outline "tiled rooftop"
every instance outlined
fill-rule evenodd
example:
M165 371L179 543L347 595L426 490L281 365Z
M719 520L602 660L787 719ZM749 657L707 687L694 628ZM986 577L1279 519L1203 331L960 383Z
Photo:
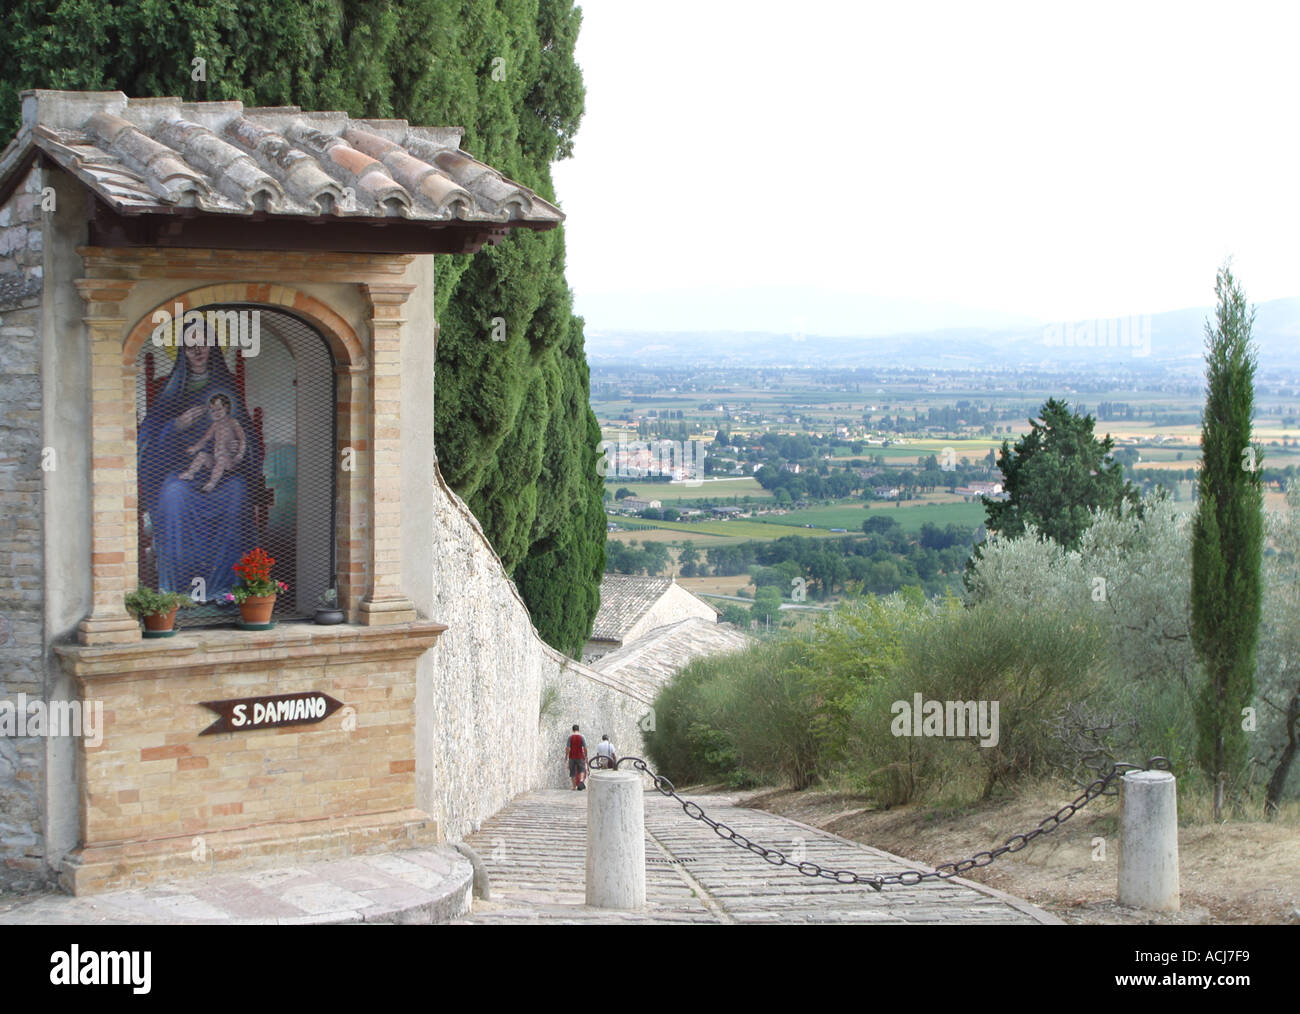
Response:
M559 223L564 217L557 208L460 149L461 127L411 126L404 120L356 120L341 112L307 112L295 107L246 108L239 102L183 102L176 98L129 98L121 92L65 92L41 90L23 93L23 128L0 157L0 195L36 149L75 176L121 215L174 213L186 208L212 214L283 216L316 219L387 219L545 228Z
M600 592L601 596L600 606L594 622L591 638L595 640L621 641L624 636L671 586L671 579L606 574L602 580Z
M622 685L629 687L644 698L653 700L660 690L689 663L697 658L740 651L752 643L752 638L738 628L726 623L716 623L700 617L693 617L652 630L628 645L613 651L591 664L597 671L617 678Z

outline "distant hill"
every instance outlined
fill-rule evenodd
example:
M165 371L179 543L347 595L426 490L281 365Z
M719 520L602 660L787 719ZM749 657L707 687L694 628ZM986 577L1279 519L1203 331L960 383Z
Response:
M1134 369L1182 367L1198 369L1204 353L1204 323L1213 317L1213 307L1176 310L1142 317L1105 321L1075 321L1049 326L957 328L859 337L778 334L767 332L651 332L586 329L587 360L594 365L627 364L673 366L703 365L836 367L899 365L953 368L1037 366L1128 366ZM1258 305L1254 334L1262 368L1300 365L1300 298L1272 300Z

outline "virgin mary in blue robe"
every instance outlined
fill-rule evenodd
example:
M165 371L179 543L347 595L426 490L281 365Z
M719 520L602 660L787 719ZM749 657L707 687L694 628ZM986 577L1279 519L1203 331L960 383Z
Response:
M263 461L263 447L220 350L201 345L183 348L164 387L139 427L138 442L139 509L148 513L160 590L192 594L195 578L202 578L207 601L221 602L238 580L232 568L243 553L254 547L255 537L250 497ZM229 398L233 417L244 430L247 446L243 459L222 477L211 493L201 490L206 472L192 480L179 479L195 457L185 449L198 442L209 426L209 400L219 393Z

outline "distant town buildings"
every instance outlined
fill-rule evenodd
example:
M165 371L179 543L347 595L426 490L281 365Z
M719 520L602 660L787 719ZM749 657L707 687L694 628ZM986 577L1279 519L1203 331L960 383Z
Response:
M671 481L688 482L702 478L704 474L705 442L695 440L661 440L641 441L607 440L602 442L605 456L602 465L604 476L621 478L666 477Z
M998 481L973 481L964 486L958 487L954 490L958 495L969 496L984 496L993 497L1003 493L1004 489L1003 483Z

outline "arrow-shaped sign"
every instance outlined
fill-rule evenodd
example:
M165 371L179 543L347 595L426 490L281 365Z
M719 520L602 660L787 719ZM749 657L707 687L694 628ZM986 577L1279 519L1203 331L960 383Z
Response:
M342 703L323 693L310 691L305 692L241 699L200 702L201 706L208 708L220 716L217 721L202 731L200 735L230 732L257 731L285 726L319 723L342 707Z

